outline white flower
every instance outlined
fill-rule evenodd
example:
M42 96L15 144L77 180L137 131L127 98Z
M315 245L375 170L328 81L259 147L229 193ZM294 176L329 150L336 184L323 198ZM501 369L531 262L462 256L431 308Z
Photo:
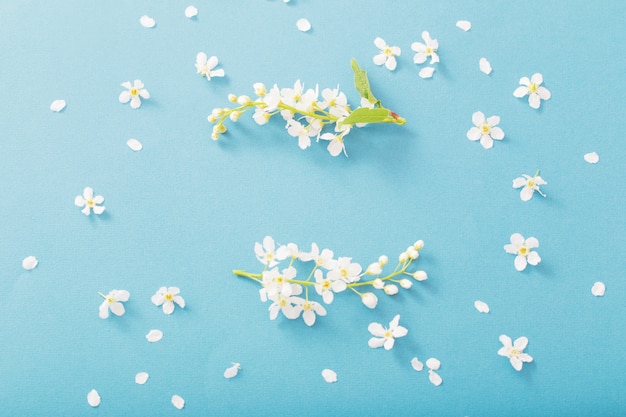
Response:
M292 266L282 270L281 274L276 267L270 270L263 271L261 284L264 287L259 290L261 299L263 302L279 293L285 296L289 296L293 294L294 286L288 281L295 278L297 274L297 270Z
M500 127L497 127L500 121L499 116L492 116L486 119L484 114L479 111L472 114L472 121L475 126L469 129L466 135L469 140L475 141L480 139L480 143L485 149L489 149L493 147L493 140L502 140L505 135L503 131Z
M285 259L290 258L294 260L300 257L301 253L298 247L295 243L289 243L286 245L281 245L276 251L276 259L281 260Z
M336 89L332 89L326 88L321 93L323 100L319 105L322 110L328 108L329 113L337 117L344 117L348 115L348 111L347 109L348 105L347 98L343 92L340 92L338 86Z
M339 257L333 265L333 269L328 272L328 278L332 280L342 280L348 283L359 281L362 268L360 264L351 262L352 258L346 257Z
M76 196L74 201L75 205L80 207L84 207L81 211L83 214L88 215L92 212L90 211L93 210L94 214L102 214L106 208L104 206L100 206L97 204L102 204L104 201L104 197L100 195L94 197L93 193L93 189L90 187L86 187L83 192L83 196Z
M507 253L517 255L514 262L515 268L519 271L523 271L529 263L535 267L541 260L539 254L531 249L539 247L539 243L537 239L533 237L526 239L519 233L513 233L510 238L511 244L504 245L504 249Z
M273 302L268 309L270 314L270 320L274 320L277 316L279 311L282 311L283 315L289 319L295 319L300 315L301 310L295 310L294 304L299 297L286 296L280 293L267 297ZM294 292L295 288L300 288L301 293L301 287L299 286L292 287L292 291L296 296L300 292Z
M525 174L513 180L513 188L519 188L523 187L520 193L520 197L522 201L529 201L532 197L535 191L536 191L545 198L546 196L540 189L540 185L546 185L547 183L542 177L538 175L539 170L533 177Z
M293 308L293 314L297 317L302 313L303 320L308 326L312 326L316 320L316 314L321 316L325 316L327 312L325 308L319 303L298 297L292 297L295 304Z
M344 136L348 134L351 130L351 126L342 124L338 121L335 128L336 134L328 132L321 135L320 139L329 141L327 148L328 152L333 156L337 156L343 152L347 158L347 153L345 149Z
M317 86L315 90L311 89L304 91L304 86L299 79L294 84L294 88L282 88L280 91L280 95L284 104L293 107L302 112L310 112L318 97Z
M373 41L375 45L381 52L373 58L373 62L377 65L385 65L387 69L392 71L396 69L397 65L396 56L401 56L401 49L397 46L389 46L382 38L378 37Z
M405 327L399 326L400 315L396 315L389 324L389 328L384 328L380 323L371 323L368 327L368 331L375 337L369 338L368 345L372 348L377 348L384 346L385 350L389 350L393 348L395 342L395 338L403 337L409 332Z
M162 305L162 309L165 314L172 314L175 308L174 302L181 308L185 308L185 302L183 298L179 295L180 289L176 287L161 287L151 298L152 303L158 306Z
M500 342L504 345L498 350L498 355L508 357L513 368L518 371L521 370L524 362L532 362L533 358L528 354L523 352L528 343L528 339L525 337L519 337L513 344L510 337L504 334L499 337Z
M131 108L136 109L141 106L141 98L147 99L151 98L149 93L145 88L144 90L144 85L141 80L134 80L134 82L131 86L130 80L121 84L121 86L128 89L119 94L119 101L122 103L126 103L130 101Z
M528 102L531 108L536 109L540 107L541 100L547 100L551 98L551 94L549 90L542 86L543 78L541 73L534 73L530 79L527 77L522 77L519 82L520 86L513 93L514 97L521 98L529 94Z
M195 66L197 70L197 73L209 80L213 77L223 77L225 74L223 69L214 69L218 64L218 58L215 56L207 57L206 53L201 52L196 55L196 62Z
M290 136L298 138L298 146L302 149L308 148L311 144L310 138L319 135L319 130L313 124L305 125L294 119L288 120L288 125L287 130Z
M413 59L414 63L421 64L425 62L430 57L431 59L430 64L439 63L439 57L437 53L438 47L438 42L436 39L432 39L428 31L423 31L421 36L425 43L417 42L412 43L411 48L416 53Z
M118 290L114 289L106 295L99 293L104 299L99 308L99 318L105 319L109 317L109 308L112 313L118 316L122 316L125 312L125 309L122 303L128 301L130 295L128 291L124 290Z
M316 269L314 274L316 282L314 287L317 293L322 296L324 303L329 304L334 300L334 293L344 291L347 287L346 282L340 279L336 279L334 280L330 279L330 275L326 278L323 277L323 273L320 269Z
M301 254L300 259L303 261L315 261L317 266L320 266L328 270L333 269L336 262L333 258L334 254L332 250L328 249L323 249L320 254L319 248L316 243L312 243L312 247L311 252Z
M373 293L369 292L361 294L360 293L361 299L361 300L365 306L371 309L373 309L376 307L378 300L377 296Z
M258 260L264 265L268 267L272 267L278 264L278 261L276 260L275 243L272 237L266 236L263 240L263 244L256 242L255 244L254 251Z

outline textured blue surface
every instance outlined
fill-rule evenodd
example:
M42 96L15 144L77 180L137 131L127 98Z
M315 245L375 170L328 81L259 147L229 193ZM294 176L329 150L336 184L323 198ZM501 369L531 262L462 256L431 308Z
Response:
M465 416L542 415L623 415L626 411L623 318L626 314L624 193L626 149L623 144L626 55L619 49L626 34L626 7L619 1L455 1L278 1L198 1L199 16L191 21L184 16L185 2L0 1L0 239L0 405L5 415L167 415L179 413L169 402L174 393L186 399L185 415L442 415ZM353 294L341 294L313 328L280 318L272 323L253 283L232 276L232 268L260 271L252 246L268 234L283 243L294 242L307 249L312 241L366 266L384 252L392 259L418 238L427 242L418 264L430 278L393 298L381 295L377 310L367 310ZM346 137L349 158L331 158L319 142L302 152L277 119L260 128L246 114L218 143L212 142L206 117L214 107L227 105L227 93L251 94L254 81L289 87L299 78L308 86L340 87L357 104L349 62L353 56L369 74L373 91L383 103L407 119L406 126L370 126ZM539 238L542 263L519 274L502 248L514 231ZM506 137L489 151L466 139L473 111L499 115ZM419 79L410 46L425 29L439 40L441 61L432 80ZM410 332L391 352L367 348L369 322L388 323L396 313ZM553 96L537 112L511 95L521 77L540 71ZM536 360L518 373L497 353L501 334L529 337L528 351ZM548 197L522 202L510 181L541 168ZM130 290L125 317L98 318L99 291ZM166 317L149 298L162 285L180 287L188 307ZM120 82L141 78L152 96L138 111L117 102ZM376 35L403 49L394 73L372 63ZM105 215L85 217L72 202L86 185L105 196ZM227 77L209 82L195 74L195 54L202 51L219 57ZM443 386L434 387L408 364L413 356L440 358ZM237 379L225 380L221 374L234 361L244 367ZM143 337L152 327L164 330L164 340L150 345ZM93 410L85 400L92 387L100 392L103 404ZM338 372L339 383L326 385L319 373L326 367ZM21 259L34 254L41 263L30 273L21 268ZM594 298L589 290L596 280L607 283L606 297ZM489 77L477 70L479 57L487 57L495 70ZM294 25L299 17L308 17L314 30L301 34ZM58 115L47 108L57 98L66 99L68 107ZM146 13L158 21L154 29L143 29L138 18ZM472 305L477 298L490 304L491 314L479 314ZM586 164L582 155L595 150L601 156L598 165ZM135 154L124 144L133 136L145 147ZM139 370L152 376L144 387L133 383ZM459 18L474 24L467 34L454 26Z

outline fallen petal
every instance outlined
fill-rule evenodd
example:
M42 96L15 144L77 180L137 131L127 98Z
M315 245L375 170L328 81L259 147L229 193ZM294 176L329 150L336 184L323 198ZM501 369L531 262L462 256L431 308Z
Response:
M584 159L586 162L594 164L599 162L599 156L596 152L592 152L584 155Z
M135 383L141 385L145 384L149 378L149 374L145 372L140 372L136 374L135 379Z
M429 379L432 384L436 386L437 386L441 385L442 381L442 380L441 376L437 373L431 370L430 372L429 370Z
M432 370L438 370L440 367L440 362L438 359L434 358L429 358L426 362L426 366Z
M322 375L325 381L329 383L332 383L337 382L337 375L335 371L329 369L325 369L322 371Z
M148 341L153 343L158 341L162 339L163 336L163 332L157 329L151 329L148 334L145 336Z
M435 70L435 68L433 67L425 67L419 71L419 76L424 79L432 77Z
M101 402L101 398L98 392L94 389L93 389L88 393L87 398L87 400L90 406L94 407L98 407L99 406Z
M418 372L423 370L423 363L419 361L417 357L414 357L411 361L411 366L412 366L414 370L418 371Z
M301 31L304 32L306 32L310 30L311 29L311 25L307 18L300 18L296 23L297 28Z
M141 142L134 138L132 138L127 140L127 145L131 150L138 152L136 151L141 151L143 147L141 143Z
M146 15L143 15L140 19L140 24L144 27L149 28L153 28L155 25L155 20L152 18Z
M488 304L485 303L485 302L478 300L477 299L474 303L474 307L481 313L489 313L490 310Z
M66 102L63 100L54 100L50 106L50 110L55 112L59 112L63 110L66 106Z
M460 20L456 22L456 27L457 27L467 32L468 31L471 29L471 22L466 20Z
M492 72L492 68L489 62L485 57L481 58L480 57L479 64L480 71L488 75Z
M595 282L593 286L592 287L591 291L594 296L599 297L604 296L606 288L604 283L600 282Z
M188 18L192 18L198 15L198 10L195 6L191 5L185 9L185 16Z
M171 399L172 404L178 409L180 410L184 408L185 404L185 403L184 399L181 396L177 395L173 395Z
M230 367L226 369L224 373L224 377L228 379L235 377L238 373L238 372L241 368L239 363L233 363L233 366Z
M25 270L32 270L38 265L38 261L36 257L34 256L29 256L25 258L24 258L22 262L22 265Z

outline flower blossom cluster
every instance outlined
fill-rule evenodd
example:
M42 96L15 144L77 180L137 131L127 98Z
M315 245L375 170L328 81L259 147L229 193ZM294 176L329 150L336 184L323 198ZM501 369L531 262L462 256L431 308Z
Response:
M277 245L272 237L266 236L261 243L257 242L254 248L255 256L264 266L263 272L257 274L239 270L233 271L235 275L251 279L261 284L260 295L261 302L270 302L269 310L270 320L276 319L280 313L288 319L302 318L307 325L311 326L315 323L317 316L326 316L326 310L324 306L332 303L336 295L348 290L359 296L364 305L372 309L377 306L378 298L374 291L363 291L362 288L371 288L390 296L397 294L400 288L407 289L412 288L413 282L409 277L420 282L428 278L425 271L409 271L409 267L417 260L424 244L420 239L399 255L397 265L391 273L384 275L382 270L388 262L388 257L384 255L365 268L348 257L336 257L333 251L327 248L321 249L316 243L312 243L310 251L301 251L296 244ZM298 269L304 264L313 265L305 278L298 278ZM314 292L322 302L312 300Z

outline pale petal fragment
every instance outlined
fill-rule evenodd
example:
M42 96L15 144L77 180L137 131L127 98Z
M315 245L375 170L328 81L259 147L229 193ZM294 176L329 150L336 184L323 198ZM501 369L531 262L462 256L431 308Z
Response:
M492 68L490 63L486 58L482 57L479 61L479 65L480 71L488 75L492 72Z
M414 370L418 371L418 372L423 370L423 363L419 361L417 357L414 357L411 361L411 365Z
M225 378L229 379L235 377L238 373L241 368L240 364L238 363L233 363L231 367L227 368L223 374Z
M101 398L98 392L94 389L93 389L88 393L87 398L88 404L92 407L97 407L99 406L101 402Z
M456 22L456 27L457 27L462 30L467 32L468 31L471 29L471 22L466 20L460 20Z
M146 372L140 372L136 374L135 379L135 383L140 385L144 385L147 381L149 378L149 374Z
M439 360L435 358L430 358L426 361L426 365L429 369L433 370L437 370L440 368L440 364L441 365Z
M191 5L185 9L185 16L188 18L192 18L198 15L198 10L195 6Z
M437 386L441 385L442 381L442 380L441 376L437 373L431 370L430 372L429 370L429 379L432 384L436 386Z
M152 28L154 27L156 23L154 19L146 15L142 15L140 19L140 23L143 27L148 28Z
M127 146L132 150L136 152L141 151L143 147L141 142L138 140L134 138L131 138L127 140Z
M484 302L479 300L477 300L474 302L474 306L478 312L479 311L481 313L489 313L490 309L487 303Z
M335 371L329 369L325 369L322 371L322 375L325 381L329 383L333 383L337 382L337 375Z
M599 162L599 156L596 152L592 152L584 155L584 160L589 163L595 164Z
M36 257L34 256L29 256L25 258L24 258L22 262L22 265L25 270L32 270L38 265L38 261Z
M306 32L310 30L311 28L311 24L308 19L304 18L301 18L297 20L296 25L299 31Z
M425 67L420 70L418 75L422 78L425 79L430 78L433 76L435 69L434 67Z
M145 336L148 341L152 343L157 342L162 339L163 335L163 332L157 329L151 329L148 334Z
M175 407L180 410L184 408L185 404L185 402L183 398L181 396L177 395L173 395L171 399L171 401L174 406Z
M602 282L595 282L593 286L592 287L591 291L594 296L599 297L604 296L606 288L604 283Z
M66 104L65 100L54 100L50 106L50 110L54 112L59 112L63 110L66 106Z

